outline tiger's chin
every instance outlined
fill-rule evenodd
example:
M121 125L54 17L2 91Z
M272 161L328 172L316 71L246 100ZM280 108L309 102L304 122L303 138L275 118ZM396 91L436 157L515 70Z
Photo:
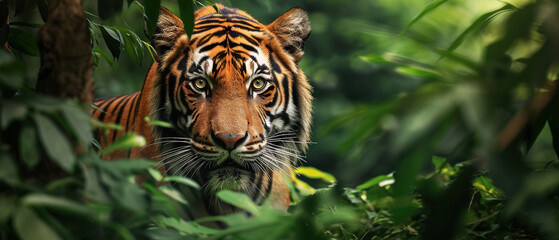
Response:
M235 161L228 159L223 163L207 171L206 184L207 189L209 192L214 194L222 190L230 190L240 192L249 193L248 191L250 187L253 183L251 181L252 176L256 173L251 169L235 162Z

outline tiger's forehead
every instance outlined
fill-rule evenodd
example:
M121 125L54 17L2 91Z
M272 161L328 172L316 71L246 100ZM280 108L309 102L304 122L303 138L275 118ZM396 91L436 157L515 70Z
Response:
M235 54L222 54L210 51L204 51L203 46L201 46L193 50L189 72L192 75L205 75L213 78L226 72L231 73L226 69L233 69L241 76L247 77L257 74L269 74L268 57L266 53L259 48L255 48L253 51Z

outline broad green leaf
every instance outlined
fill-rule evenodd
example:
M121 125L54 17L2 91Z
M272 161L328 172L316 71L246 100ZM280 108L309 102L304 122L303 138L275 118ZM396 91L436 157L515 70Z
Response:
M55 209L60 211L94 219L98 219L98 214L95 210L90 208L83 204L67 199L56 196L52 196L40 193L33 193L25 196L22 200L22 204L27 207L43 207Z
M109 174L106 172L100 171L100 178L102 182L108 190L113 199L117 201L119 205L133 211L137 213L141 213L147 211L148 202L147 202L146 193L140 189L138 185L134 182L127 179L122 179L123 176L116 176Z
M112 16L121 12L122 10L123 5L123 1L121 0L98 0L98 11L99 15L102 19L106 19Z
M381 182L389 180L394 180L394 177L390 175L381 175L376 177L375 177L360 185L355 188L358 190L364 190L374 186L378 186Z
M315 193L316 191L316 189L311 186L307 183L295 177L292 177L291 180L292 180L295 187L299 193L303 196L307 196Z
M88 167L83 174L85 182L85 190L84 192L86 197L100 203L110 203L111 201L106 191L99 178L99 174L97 168L93 167Z
M75 156L72 148L68 140L63 133L60 128L53 123L51 119L40 114L34 114L33 116L42 145L50 159L58 163L61 168L68 172L72 172L75 164Z
M148 35L149 39L154 34L156 27L158 19L161 0L145 0L144 3L145 17L146 17L145 21L146 23Z
M157 163L153 161L144 159L123 159L119 160L107 161L97 160L93 162L90 162L90 164L94 164L100 167L109 172L113 173L117 175L123 175L120 173L125 173L129 174L136 171L143 170L155 167Z
M90 123L90 115L78 107L67 104L62 107L62 112L65 118L72 128L72 129L76 136L80 141L84 145L88 145L93 138L92 130Z
M12 56L6 56L9 54L5 52L0 52L0 87L8 87L13 89L17 89L22 87L23 83L23 78L26 74L27 70L25 65L20 61L16 61ZM6 60L1 59L3 55Z
M163 177L160 171L157 170L152 168L149 168L147 169L151 176L157 181L161 181L163 178Z
M180 203L187 205L188 203L188 202L182 193L173 187L168 185L165 185L165 186L158 187L160 191L170 198Z
M258 207L247 195L229 190L222 190L216 194L218 198L234 206L245 210L255 216L259 216L260 215L260 211Z
M114 59L118 59L120 54L121 44L122 40L123 42L123 37L120 32L116 30L113 28L101 25L98 25L99 28L102 34L104 40L112 55Z
M18 169L11 156L6 153L2 152L0 152L0 180L12 185L16 184L19 180L18 173Z
M193 32L194 26L194 2L191 0L180 0L178 1L180 14L179 15L183 23L185 32L187 36L191 37Z
M28 111L25 105L15 102L6 102L2 104L1 113L1 125L2 129L3 129L7 128L12 121L19 120L23 119L26 115Z
M144 137L135 133L127 133L120 137L116 140L110 145L103 150L103 153L106 154L116 150L127 150L136 147L141 147L146 145L146 141Z
M39 239L50 240L61 240L60 236L46 223L41 220L30 208L24 207L19 207L14 219L14 227L16 232L20 239L25 240L35 240Z
M302 167L298 167L295 171L299 174L309 178L316 179L320 179L328 183L332 183L336 182L336 180L334 176L328 173L319 170L313 167L308 167L300 166Z
M16 208L16 203L11 199L7 197L0 197L0 225L5 225L10 218L11 218L13 213Z
M445 165L447 163L447 159L442 157L437 156L433 156L432 159L432 163L434 164L436 171L440 171Z
M19 151L21 159L27 167L32 168L39 162L40 158L40 149L37 140L37 135L34 127L29 125L25 125L22 129L20 133L19 140Z
M158 216L160 217L155 217L155 221L161 223L166 226L171 227L178 230L179 231L188 234L214 234L219 233L222 231L211 228L206 227L199 224L195 222L187 222L181 219L170 218L166 217Z
M429 4L417 15L410 21L403 31L404 34L413 24L414 24L424 16L428 13L434 10L440 6L441 5L448 1L449 0L435 0Z
M169 182L174 182L179 183L198 189L200 188L199 184L193 180L185 177L179 176L166 176L160 181Z
M20 51L25 54L27 54L33 56L39 56L39 49L34 37L31 35L20 29L16 28L10 28L9 34L8 37L8 43L9 43L11 47Z

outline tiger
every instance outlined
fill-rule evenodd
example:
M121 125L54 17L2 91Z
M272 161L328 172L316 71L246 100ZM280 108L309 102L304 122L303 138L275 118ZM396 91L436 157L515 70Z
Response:
M215 197L216 193L225 189L247 194L257 205L267 202L280 211L286 211L291 202L288 185L289 179L296 164L308 147L312 116L312 89L299 64L304 52L304 44L311 31L310 21L307 12L300 8L292 8L268 25L262 24L244 11L218 4L199 9L194 14L194 28L190 37L186 35L182 21L166 8L161 7L156 29L150 42L157 55L148 72L141 90L131 94L94 101L93 117L104 123L116 123L123 126L123 130L97 131L95 135L101 147L106 147L129 131L143 135L147 142L146 147L115 151L102 157L106 159L133 158L145 158L163 162L164 174L190 177L200 184L207 215L221 215L241 211ZM146 118L152 121L157 120L171 123L172 128L151 124Z

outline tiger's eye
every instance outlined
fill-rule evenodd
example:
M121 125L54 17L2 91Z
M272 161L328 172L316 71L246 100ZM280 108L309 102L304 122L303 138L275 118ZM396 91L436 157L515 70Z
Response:
M207 84L206 80L199 78L194 81L194 85L198 90L202 90L206 88Z
M265 81L262 79L254 79L256 80L252 81L252 87L254 90L258 90L262 89L265 85Z

